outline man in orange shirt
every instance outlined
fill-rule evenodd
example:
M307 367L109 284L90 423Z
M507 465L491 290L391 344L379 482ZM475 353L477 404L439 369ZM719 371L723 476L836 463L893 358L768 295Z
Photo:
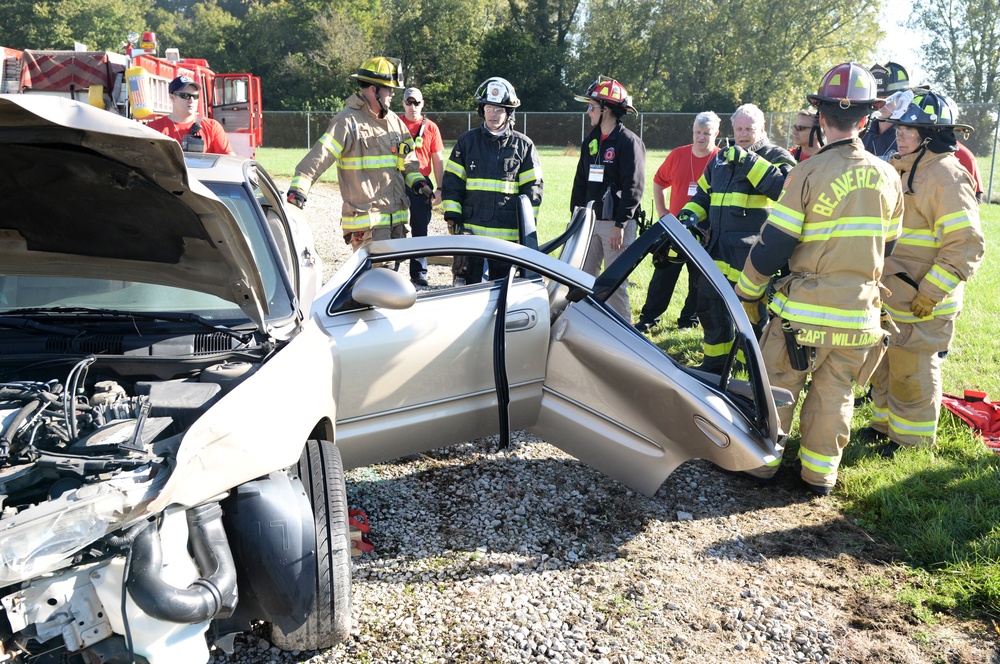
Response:
M424 101L421 91L415 87L406 88L403 96L405 115L401 118L411 135L412 147L418 158L420 173L429 180L432 172L436 188L431 199L407 189L410 205L409 209L411 233L413 237L427 236L432 214L432 207L441 204L444 169L443 154L443 143L438 125L423 115ZM427 286L427 258L410 259L410 279L416 286Z
M699 113L695 118L693 128L693 143L676 148L669 153L654 176L654 203L658 219L668 212L676 216L698 188L697 183L709 161L718 151L716 144L721 122L720 118L712 111ZM647 332L657 325L660 317L668 307L684 263L668 261L665 256L656 255L654 259L654 271L650 281L645 302L635 326L639 331ZM697 326L698 322L696 313L697 295L697 273L688 267L688 293L677 323L679 329ZM669 188L669 206L666 202L666 193Z
M170 83L168 89L173 107L170 114L149 122L147 126L175 139L180 143L184 152L226 154L235 154L224 130L218 122L209 118L201 118L198 113L200 93L200 86L193 78L186 76L178 76Z

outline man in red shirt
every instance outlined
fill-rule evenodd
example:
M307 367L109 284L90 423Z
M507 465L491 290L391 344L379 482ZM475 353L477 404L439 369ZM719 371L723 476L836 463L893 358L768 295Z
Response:
M235 154L224 130L218 122L209 118L201 118L198 113L200 90L200 86L192 77L180 76L170 82L168 89L172 104L172 110L170 114L149 122L147 126L175 139L180 143L184 152L226 154Z
M697 183L710 159L719 151L715 143L719 132L721 120L713 111L698 113L693 124L693 143L676 148L670 152L654 176L654 203L658 219L668 212L676 216L695 192ZM649 284L646 300L635 328L646 333L658 324L660 316L666 311L683 266L683 262L672 262L659 255L654 260L654 271ZM679 329L696 326L698 322L695 309L697 300L697 273L689 268L688 273L688 293L677 323ZM668 207L666 203L666 192L670 190Z
M406 189L410 202L409 215L412 237L427 236L432 214L432 207L440 205L442 198L442 180L444 171L443 154L443 143L438 125L422 115L424 102L421 91L415 87L405 89L403 97L405 114L401 119L411 135L412 146L417 156L420 173L429 180L432 170L436 187L432 200ZM416 286L427 286L427 263L426 258L410 260L410 279Z

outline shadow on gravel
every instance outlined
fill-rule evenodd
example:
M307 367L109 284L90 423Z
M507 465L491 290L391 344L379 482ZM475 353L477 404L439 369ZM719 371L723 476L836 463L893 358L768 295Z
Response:
M509 451L498 450L494 439L485 439L432 451L413 460L399 460L352 471L347 478L351 507L363 507L369 518L378 566L394 559L417 557L432 561L442 574L489 575L501 570L539 571L585 566L588 562L628 556L627 545L650 527L675 529L682 536L684 520L725 519L744 513L812 502L805 496L783 486L757 487L747 480L722 474L710 463L695 460L679 467L650 499L551 448L553 456L541 456L535 442L516 441ZM812 527L802 527L736 540L720 540L705 550L705 556L736 555L750 558L805 555L818 558L835 558L843 554L887 560L894 555L843 518Z

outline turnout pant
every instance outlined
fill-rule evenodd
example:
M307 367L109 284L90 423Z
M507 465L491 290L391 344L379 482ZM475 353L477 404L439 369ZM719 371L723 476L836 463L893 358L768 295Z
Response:
M944 359L938 354L948 349L954 333L955 319L932 319L915 323L897 323L900 333L892 335L887 352L872 378L873 415L870 427L887 435L892 442L909 447L934 445L942 397L941 365Z
M854 409L853 382L864 384L869 378L884 349L881 343L871 347L853 348L809 348L809 367L803 371L793 370L787 351L780 318L773 318L764 329L761 352L771 386L788 389L793 395L792 403L778 408L782 432L790 432L794 410L807 380L811 377L811 385L802 404L799 422L801 437L799 456L802 465L801 478L810 485L831 487L835 486L841 456L850 439L850 424ZM772 477L777 471L780 464L780 458L771 464L749 473L762 478Z

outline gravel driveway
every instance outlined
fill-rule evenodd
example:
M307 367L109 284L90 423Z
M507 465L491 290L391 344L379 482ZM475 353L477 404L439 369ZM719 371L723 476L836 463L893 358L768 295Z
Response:
M680 467L651 499L637 495L540 440L515 431L515 443L500 451L495 438L471 441L406 460L357 469L348 474L350 504L368 512L375 551L355 559L353 640L325 652L282 653L257 634L239 638L233 656L214 651L215 662L265 663L320 662L450 663L493 662L669 663L826 662L969 663L1000 662L994 627L942 617L934 624L918 623L894 595L913 579L892 563L898 552L871 537L840 513L837 498L812 499L784 476L777 486L760 488L697 460ZM340 204L335 185L320 184L310 192L307 212L330 275L348 253L337 228ZM431 233L444 231L438 220Z

